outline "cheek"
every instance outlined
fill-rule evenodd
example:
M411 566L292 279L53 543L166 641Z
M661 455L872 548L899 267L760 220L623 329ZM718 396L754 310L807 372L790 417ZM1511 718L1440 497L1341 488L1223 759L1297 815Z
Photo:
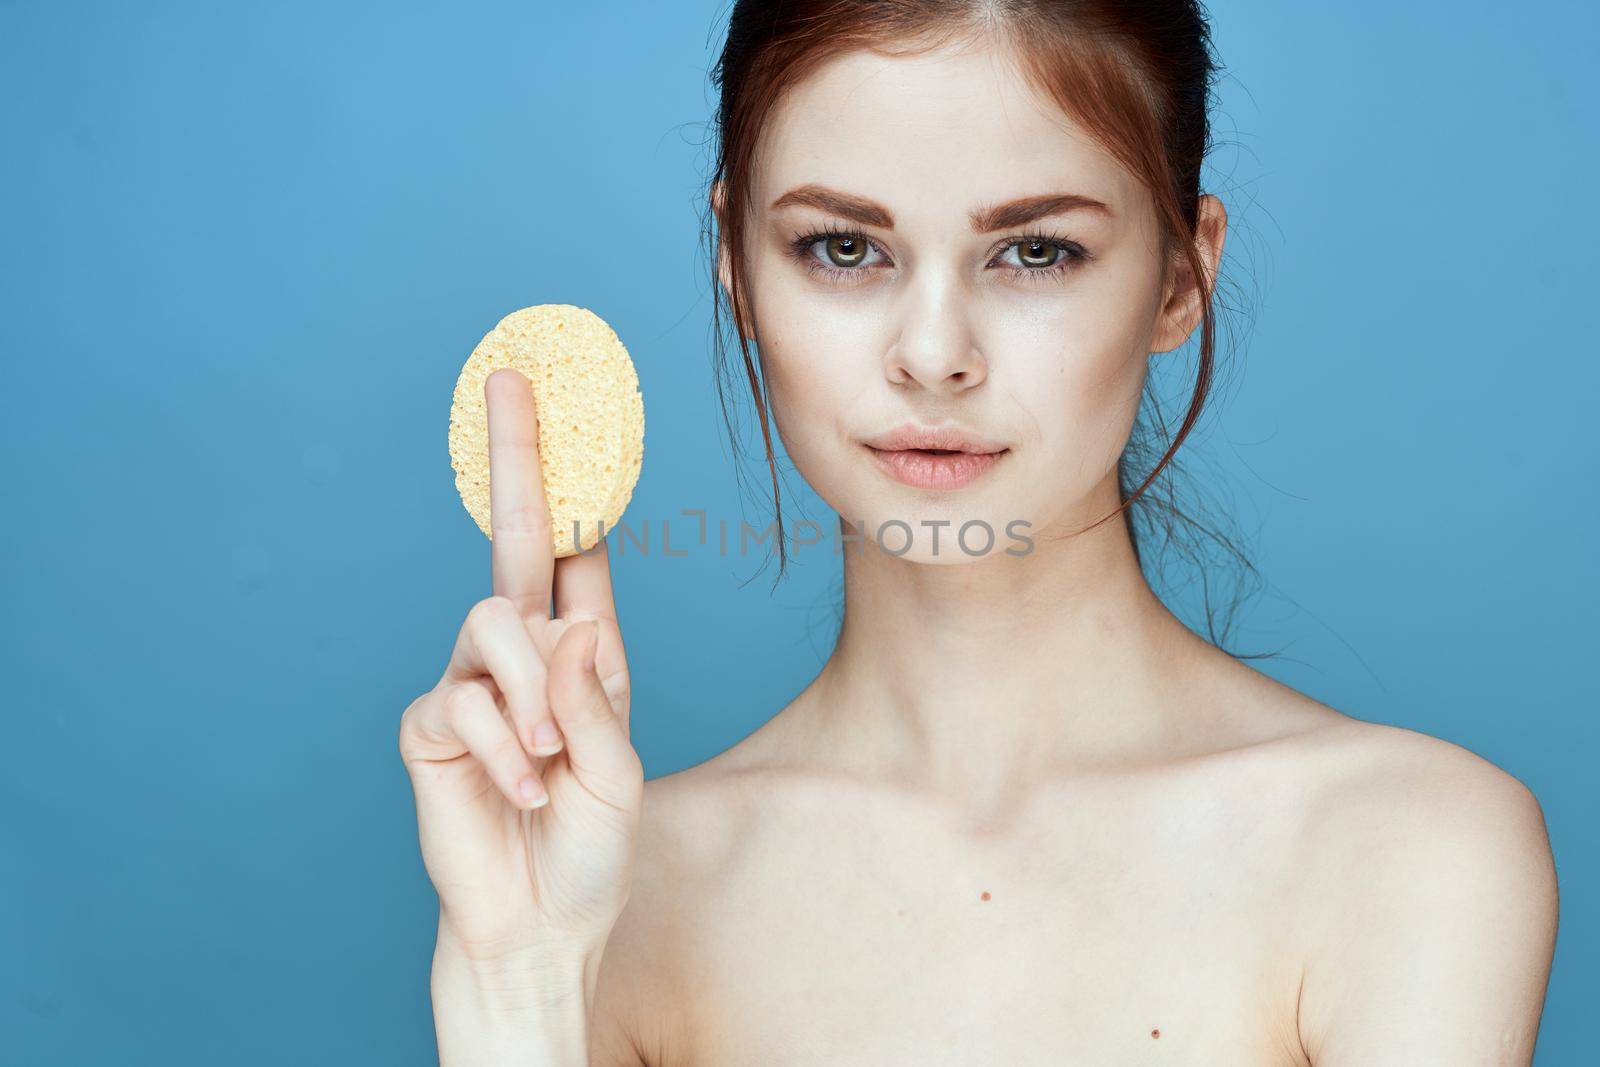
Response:
M753 280L761 298L753 313L759 348L760 368L781 438L797 465L820 449L830 447L840 428L858 426L861 419L873 417L873 385L882 385L882 371L875 354L881 347L877 320L866 303L830 299L830 294L815 292L780 266L760 269ZM734 367L735 373L742 377L742 367Z
M1151 310L1135 286L1110 277L1086 284L1056 302L1040 302L1026 315L1014 315L996 326L991 374L1036 425L1038 451L1046 461L1061 464L1068 475L1080 470L1093 481L1119 458L1136 413L1147 364L1147 340Z
M815 341L804 334L775 330L761 334L760 367L771 411L774 452L779 444L801 477L819 490L833 481L832 466L838 447L836 442L839 408L846 400L837 392L854 372L840 368L826 369L818 358ZM764 455L759 419L753 419L748 432L758 456ZM734 370L739 379L746 378L742 369ZM750 401L748 392L741 406Z

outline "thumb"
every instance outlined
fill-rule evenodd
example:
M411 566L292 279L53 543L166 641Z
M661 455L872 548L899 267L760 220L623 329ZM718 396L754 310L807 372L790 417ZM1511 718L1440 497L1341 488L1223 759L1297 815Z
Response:
M567 626L559 637L548 666L548 696L551 709L564 738L568 760L580 783L606 800L624 806L635 787L631 783L641 776L638 758L629 741L627 731L615 713L593 663L599 636L597 620L583 620Z

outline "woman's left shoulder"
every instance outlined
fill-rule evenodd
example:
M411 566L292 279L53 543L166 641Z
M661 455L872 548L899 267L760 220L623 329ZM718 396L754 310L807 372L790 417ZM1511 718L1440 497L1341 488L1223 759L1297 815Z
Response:
M1491 1047L1511 1058L1531 1054L1554 947L1559 907L1555 864L1540 802L1520 779L1469 748L1417 730L1356 719L1319 705L1307 726L1270 745L1270 779L1286 800L1278 809L1284 869L1291 873L1301 977L1297 1008L1298 1033L1313 1062L1370 1064L1464 1061Z
M1555 866L1541 806L1531 790L1515 776L1468 748L1419 731L1337 715L1297 736L1280 763L1296 772L1278 780L1299 783L1285 858L1294 874L1301 980L1296 1021L1303 1045L1317 1063L1463 1062L1487 1048L1501 1049L1508 1062L1531 1052L1552 957L1559 909ZM1425 999L1427 1012L1412 1010Z
M1358 719L1337 712L1287 742L1278 761L1281 784L1296 783L1290 850L1303 875L1313 925L1318 914L1337 927L1354 914L1364 915L1364 927L1397 948L1428 930L1441 934L1478 923L1502 923L1502 934L1517 926L1535 940L1553 936L1558 907L1555 865L1542 807L1533 792L1514 775L1466 747L1417 730Z
M1229 674L1228 704L1245 710L1239 721L1250 724L1241 736L1259 741L1238 750L1265 774L1259 784L1274 790L1285 803L1279 810L1295 819L1322 854L1336 845L1371 859L1377 849L1410 853L1416 862L1460 860L1460 847L1488 853L1549 851L1543 811L1532 790L1516 776L1467 747L1418 730L1361 719L1334 708L1256 671Z
M1375 848L1401 849L1418 856L1452 862L1463 860L1462 849L1477 850L1487 859L1506 851L1549 850L1542 807L1531 789L1513 774L1464 746L1421 731L1363 720L1336 712L1321 725L1298 736L1295 758L1302 762L1309 789L1307 814L1324 833L1343 830L1350 845L1368 853Z

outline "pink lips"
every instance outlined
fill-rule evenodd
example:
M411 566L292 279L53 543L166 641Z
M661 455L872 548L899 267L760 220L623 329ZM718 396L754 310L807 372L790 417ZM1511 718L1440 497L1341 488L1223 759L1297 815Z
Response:
M1009 451L1008 447L957 424L927 426L914 422L907 422L863 441L882 470L902 483L919 488L937 490L954 490L968 485L993 467Z
M868 449L881 468L902 483L919 488L937 490L952 490L968 485L990 469L998 462L1004 451L985 453L956 451L942 454L918 449L880 450L869 445Z

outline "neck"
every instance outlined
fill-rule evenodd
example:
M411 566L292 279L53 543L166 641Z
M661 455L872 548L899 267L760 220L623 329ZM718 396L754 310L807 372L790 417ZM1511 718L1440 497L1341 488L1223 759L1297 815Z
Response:
M863 541L844 550L845 620L832 657L796 703L809 752L821 745L843 772L982 804L1055 772L1152 759L1198 727L1183 709L1193 702L1197 663L1217 652L1186 628L1153 594L1135 559L1124 513L1071 538L1035 535L1031 552L1007 556L1004 541L987 557L949 566L908 562ZM1095 517L1117 506L1115 481L1111 481L1108 504Z

